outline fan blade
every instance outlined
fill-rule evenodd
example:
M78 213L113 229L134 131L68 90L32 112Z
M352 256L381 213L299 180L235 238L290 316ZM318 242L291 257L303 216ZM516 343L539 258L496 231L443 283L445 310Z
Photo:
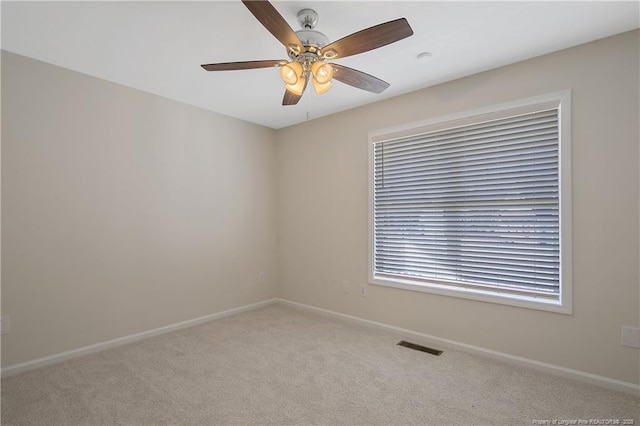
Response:
M330 44L324 47L320 51L321 55L333 51L337 52L337 57L342 58L371 50L393 43L413 35L413 31L408 22L404 17L396 20L377 25L352 34ZM326 59L335 59L330 56Z
M304 85L304 86L300 95L297 95L293 93L288 90L285 90L285 93L283 99L282 105L284 106L291 105L295 105L297 104L304 93L306 89L308 83L308 79L306 79Z
M363 72L338 64L332 63L334 70L333 79L337 80L348 85L370 92L378 94L382 92L390 86L390 84L378 78Z
M299 96L294 94L287 90L285 90L285 94L284 95L282 104L283 106L292 105L296 105L300 99L301 95Z
M303 50L302 44L297 35L275 8L267 0L243 0L242 2L263 26L277 39L287 48L298 48L300 51Z
M222 63L208 64L201 65L205 70L210 71L218 71L237 70L252 69L263 68L278 67L287 64L287 60L262 60L260 61L255 61L233 62Z

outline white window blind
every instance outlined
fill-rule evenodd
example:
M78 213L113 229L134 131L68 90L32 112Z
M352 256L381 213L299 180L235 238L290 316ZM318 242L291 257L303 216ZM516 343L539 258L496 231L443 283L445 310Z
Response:
M376 141L373 145L373 200L372 204L373 228L373 275L378 278L427 283L543 298L559 299L560 288L559 107L442 129L412 136Z

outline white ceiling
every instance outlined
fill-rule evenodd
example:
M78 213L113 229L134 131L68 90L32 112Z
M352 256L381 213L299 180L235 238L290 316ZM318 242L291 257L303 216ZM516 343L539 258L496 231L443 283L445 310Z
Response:
M286 58L285 49L253 16L240 1L154 2L1 2L2 48L6 50L224 114L274 128L279 128L306 121L308 112L312 119L515 62L638 28L640 20L639 2L550 2L352 1L309 1L271 2L294 30L300 29L295 15L301 8L313 8L320 14L317 29L334 41L363 28L405 16L414 30L414 36L382 48L335 61L376 76L392 84L384 93L376 95L336 82L330 92L318 97L310 86L297 106L281 106L284 89L276 68L236 71L206 72L199 66L206 63ZM424 50L432 53L431 59L420 64L415 57Z

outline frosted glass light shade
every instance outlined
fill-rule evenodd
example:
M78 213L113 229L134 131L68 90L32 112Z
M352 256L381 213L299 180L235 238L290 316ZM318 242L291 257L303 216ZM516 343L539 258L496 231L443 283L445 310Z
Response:
M333 78L334 70L332 66L321 61L317 61L312 64L311 70L313 75L319 84L324 84L328 82Z
M330 80L323 84L319 83L315 77L313 80L313 85L317 95L321 95L325 93L331 88L333 84L332 84Z
M281 78L285 84L290 85L295 85L298 81L302 74L303 69L302 65L298 62L293 61L281 67L280 74Z
M294 84L286 84L286 90L298 96L301 96L303 91L304 91L306 79L302 77L298 78L296 83Z

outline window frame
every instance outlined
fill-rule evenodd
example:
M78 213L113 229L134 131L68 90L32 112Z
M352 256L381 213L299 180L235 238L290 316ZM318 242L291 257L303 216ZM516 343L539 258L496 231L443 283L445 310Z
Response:
M370 131L368 135L368 284L493 303L567 314L572 314L572 205L571 90L564 90L556 92L472 110L382 129ZM430 283L426 280L417 280L383 277L377 276L374 269L375 244L374 215L374 147L376 143L425 133L473 123L558 107L558 124L559 210L560 265L559 294L557 300L490 290L483 290L439 283Z

